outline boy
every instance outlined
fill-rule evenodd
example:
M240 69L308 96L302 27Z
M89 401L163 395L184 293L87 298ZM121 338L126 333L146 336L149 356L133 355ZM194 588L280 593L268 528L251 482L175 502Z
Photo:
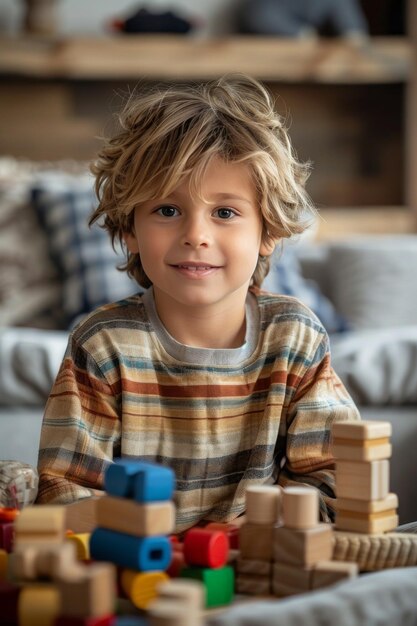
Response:
M265 88L245 75L220 79L199 87L176 87L153 91L128 104L121 118L121 131L105 144L94 167L99 204L90 223L102 218L112 240L119 239L126 245L127 261L124 267L146 291L123 301L101 307L73 330L65 357L49 399L43 423L39 459L40 485L38 502L66 503L86 497L103 488L103 471L115 457L138 457L172 466L176 475L177 532L204 520L231 521L243 513L245 488L253 483L307 483L320 488L322 519L331 520L334 474L328 443L332 421L358 417L357 410L331 367L327 335L318 319L295 298L262 293L259 288L268 269L268 258L280 240L305 230L305 216L314 212L303 188L308 172L294 157L286 131Z

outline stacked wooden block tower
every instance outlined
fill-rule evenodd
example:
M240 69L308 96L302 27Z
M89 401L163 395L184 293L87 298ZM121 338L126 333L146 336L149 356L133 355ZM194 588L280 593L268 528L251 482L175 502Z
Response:
M146 609L157 596L156 588L160 583L168 581L169 577L165 572L171 562L171 543L167 535L173 531L175 526L175 509L172 499L175 481L174 474L171 469L159 465L138 461L117 460L114 464L110 465L105 474L105 495L97 500L96 518L98 526L91 535L90 544L91 558L98 561L108 561L117 565L121 589L137 608Z
M397 513L398 501L396 494L389 492L389 459L391 455L391 426L389 422L358 421L334 423L332 430L332 451L336 461L336 490L337 498L336 529L341 530L369 534L389 532L398 526L398 517Z

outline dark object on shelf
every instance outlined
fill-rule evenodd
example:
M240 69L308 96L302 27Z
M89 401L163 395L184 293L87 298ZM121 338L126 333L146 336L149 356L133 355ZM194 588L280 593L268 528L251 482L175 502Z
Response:
M368 25L358 0L243 0L238 15L239 31L248 34L276 35L286 37L299 37L313 34L343 36L348 37L365 37L368 33Z
M157 13L158 12L151 12L147 9L141 8L132 15L123 21L116 21L112 23L117 29L128 34L147 33L164 33L187 34L193 28L194 24L170 11Z

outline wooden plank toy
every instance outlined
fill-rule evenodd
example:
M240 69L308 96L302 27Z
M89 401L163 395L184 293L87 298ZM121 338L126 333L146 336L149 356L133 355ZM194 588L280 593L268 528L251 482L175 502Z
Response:
M245 559L251 559L268 561L272 561L273 553L273 538L274 526L270 525L266 525L254 524L245 522L240 529L239 541L241 557Z
M121 576L121 586L126 595L137 608L142 609L147 609L152 602L157 598L160 585L169 581L167 573L160 571L141 572L127 569L122 571Z
M234 594L234 572L232 566L226 566L214 569L208 568L203 568L190 566L181 570L181 577L202 581L205 589L205 608L212 608L227 605L232 601Z
M138 502L150 502L172 500L175 484L175 477L174 472L170 468L155 464L142 461L134 461L122 459L116 459L107 469L105 475L105 489L108 494L115 496L134 499Z
M272 580L272 592L278 597L284 597L307 592L311 589L311 584L312 572L311 568L299 565L289 565L288 563L280 562L275 562L273 565Z
M192 528L184 535L183 549L184 557L187 564L205 567L216 568L224 566L227 562L229 547L228 539L225 533L221 531L212 531L205 528Z
M277 524L281 516L281 511L282 489L277 485L252 485L247 488L245 492L246 516L246 522L257 524Z
M306 529L314 527L319 524L319 493L317 489L313 487L295 486L283 488L282 503L283 525L289 528L298 529Z
M22 510L14 523L15 529L15 549L25 546L34 545L38 546L62 543L65 537L66 523L66 511L64 506L44 505L42 506L30 506Z
M341 530L371 534L377 534L394 530L398 525L398 517L397 513L398 501L397 495L390 492L386 498L379 500L357 500L342 498L338 498L336 502L336 514L335 527L339 530Z
M385 459L368 462L359 462L353 461L337 460L336 465L336 492L338 498L361 500L379 500L384 499L388 496L389 490L389 461Z
M315 564L312 570L311 589L318 589L330 586L338 583L342 581L354 578L358 575L358 567L356 563L337 561L329 560L331 561L321 561Z
M415 566L417 565L417 534L409 533L395 533L373 534L356 533L341 531L334 531L334 543L333 560L353 562L357 563L360 571L376 571L389 568Z
M322 560L331 560L333 551L333 530L330 524L321 523L313 528L303 529L292 529L284 527L277 527L274 529L273 544L273 558L275 562L299 566L311 566Z
M166 536L136 537L131 535L119 533L105 528L96 528L91 535L90 544L90 553L92 559L100 561L109 561L125 568L141 571L160 570L164 570L170 565L172 549L170 539Z
M169 534L175 529L175 507L172 501L156 502L151 502L144 504L140 504L136 501L118 497L108 496L104 496L98 499L96 506L96 517L98 526L120 532L140 536L149 536Z
M391 457L392 449L390 439L392 432L392 427L389 422L377 421L346 421L344 422L335 422L332 427L331 447L333 456L338 460L363 461L371 461L381 459L387 459Z
M103 496L96 497L92 496L92 497L79 500L65 506L66 520L66 529L71 529L76 534L90 533L97 527L96 510L97 501Z

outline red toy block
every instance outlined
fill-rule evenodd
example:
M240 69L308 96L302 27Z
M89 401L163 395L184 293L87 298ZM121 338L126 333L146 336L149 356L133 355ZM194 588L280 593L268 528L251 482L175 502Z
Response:
M211 522L204 527L208 530L214 530L223 531L227 536L229 540L229 545L230 549L237 550L239 549L239 534L240 526L231 523Z
M0 582L0 605L1 609L0 614L0 624L18 624L18 604L21 587L5 582Z
M19 509L15 508L5 507L0 507L0 523L3 522L13 522L19 514Z
M0 549L2 549L9 553L12 552L13 547L14 535L14 522L8 521L0 521Z
M86 617L60 616L55 619L54 626L116 626L116 619L115 615L106 615L108 616L94 617Z
M225 533L221 531L214 531L203 528L192 528L185 534L184 543L184 557L186 562L190 565L194 565L211 568L218 568L224 566L227 562L229 547L229 541Z
M180 572L186 565L184 555L182 551L178 550L174 550L172 553L171 563L167 569L166 572L171 578L175 578L180 576Z

